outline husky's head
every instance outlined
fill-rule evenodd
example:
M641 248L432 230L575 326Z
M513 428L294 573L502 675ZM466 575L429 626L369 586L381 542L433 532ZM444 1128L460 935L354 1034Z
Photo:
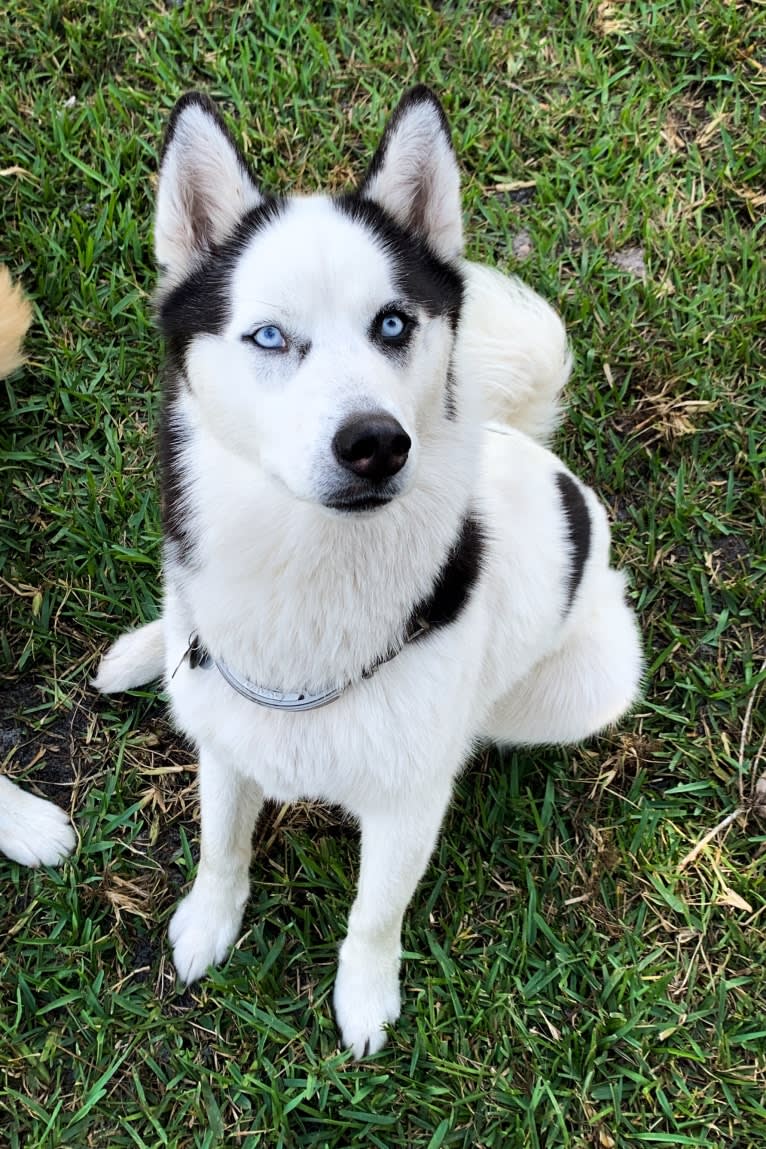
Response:
M459 178L447 122L437 98L422 86L405 95L391 119L359 190L337 198L322 196L274 198L261 193L246 162L210 100L198 93L183 97L172 114L161 164L155 236L156 256L161 269L159 313L180 393L194 405L195 421L225 449L263 471L294 496L345 513L376 509L411 490L428 443L457 416L450 366L462 298L462 282L458 267L462 241Z

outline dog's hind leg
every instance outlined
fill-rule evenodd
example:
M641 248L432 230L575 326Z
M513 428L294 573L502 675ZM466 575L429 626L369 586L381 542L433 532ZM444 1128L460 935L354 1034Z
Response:
M449 787L440 792L428 792L420 801L410 796L405 805L361 815L361 862L358 892L349 916L347 935L341 947L338 971L334 991L334 1010L344 1046L352 1048L357 1058L373 1054L382 1048L386 1040L384 1025L396 1021L400 1012L399 972L401 943L400 938L403 916L430 858L450 796Z
M123 634L109 649L102 659L92 685L103 694L116 693L136 688L162 676L164 670L165 652L164 632L162 618Z
M199 978L209 966L220 963L237 937L249 891L249 867L254 826L263 802L263 791L253 780L244 778L232 768L224 766L206 749L200 751L199 776L201 815L201 849L199 867L192 889L179 905L170 923L169 932L175 966L180 979L187 984Z
M559 649L541 660L519 684L495 706L484 729L485 738L495 742L525 745L578 742L598 732L619 719L634 703L640 691L642 672L641 646L634 614L622 600L622 578L617 572L608 571L610 581L603 584L603 594L582 617Z

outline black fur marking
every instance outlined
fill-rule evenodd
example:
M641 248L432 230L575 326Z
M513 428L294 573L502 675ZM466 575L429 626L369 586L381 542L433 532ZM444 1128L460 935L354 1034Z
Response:
M569 611L583 576L585 566L590 552L591 538L591 519L585 498L577 482L566 472L558 472L555 476L566 520L571 549L567 610Z
M212 664L212 659L208 651L203 646L197 634L192 636L187 653L189 665L190 669L195 669L199 668L206 669Z
M252 236L280 214L282 201L268 198L243 216L232 235L222 244L212 248L186 278L159 301L158 322L166 341L166 366L158 440L161 481L161 510L164 533L177 545L179 560L189 563L192 558L193 545L183 501L187 485L181 461L185 435L173 418L177 396L186 383L186 351L194 336L219 333L228 321L231 294L230 282L234 267Z
M453 421L457 418L457 412L456 393L457 387L453 361L451 359L447 371L445 395L445 415L448 420Z
M358 193L351 193L335 199L335 206L353 221L365 227L377 237L393 265L395 286L404 300L422 307L429 316L445 316L453 331L457 328L462 305L464 288L462 276L455 266L439 258L419 236L402 228L378 204L360 197Z
M416 606L412 613L407 632L416 636L413 640L426 636L431 630L445 626L455 621L465 607L481 572L486 539L482 523L475 514L469 514L464 519L457 537L436 579L431 595Z
M231 234L223 243L213 246L189 273L182 282L160 298L158 309L159 326L166 339L168 358L176 369L183 370L185 350L196 335L219 333L228 321L230 300L230 282L234 268L253 236L279 216L285 203L277 198L269 197L244 215Z
M176 371L168 367L166 371L163 389L163 398L157 440L160 466L160 501L162 525L165 536L175 544L180 561L188 563L192 559L193 542L183 504L184 493L187 489L181 458L186 436L174 416L179 388L183 385L183 380Z

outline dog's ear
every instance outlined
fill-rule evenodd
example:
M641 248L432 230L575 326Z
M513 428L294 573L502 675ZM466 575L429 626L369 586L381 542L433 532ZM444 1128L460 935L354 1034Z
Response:
M447 120L440 102L430 89L420 84L405 94L392 116L359 191L362 197L376 202L403 227L421 236L438 255L452 261L461 254L463 245L459 174Z
M246 211L260 204L262 197L250 173L246 162L212 101L204 94L193 92L182 97L171 114L161 158L155 227L155 253L158 264L172 280L177 280L188 271L199 257L226 238Z

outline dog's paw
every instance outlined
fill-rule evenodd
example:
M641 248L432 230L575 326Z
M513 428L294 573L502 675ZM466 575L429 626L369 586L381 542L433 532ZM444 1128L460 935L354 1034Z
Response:
M59 865L73 850L76 843L76 834L67 814L55 804L24 791L4 776L0 782L0 851L14 861L26 866Z
M342 950L334 990L334 1011L344 1047L352 1049L356 1060L373 1055L382 1049L388 1037L383 1026L396 1022L400 1014L399 959L383 961L372 951L367 959L359 954L352 958L345 957Z
M210 897L192 890L179 905L169 924L169 937L173 950L173 961L180 980L187 985L199 979L210 966L220 964L237 938L241 924L247 891L243 897L232 898Z
M139 687L161 676L164 668L164 636L162 620L156 620L122 635L117 639L102 658L96 675L90 684L101 693L108 694L125 691Z

